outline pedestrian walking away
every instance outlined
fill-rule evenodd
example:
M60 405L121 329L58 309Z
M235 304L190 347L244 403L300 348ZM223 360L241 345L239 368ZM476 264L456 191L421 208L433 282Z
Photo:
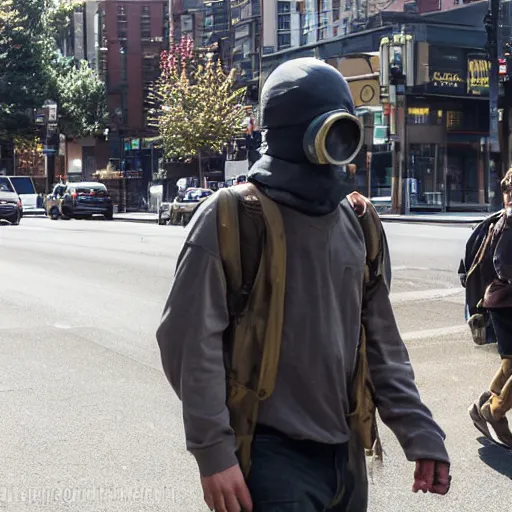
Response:
M268 78L261 92L260 119L266 142L265 154L253 164L246 185L220 190L202 204L190 223L157 336L164 372L182 403L187 448L197 460L206 505L217 512L366 512L369 498L364 449L380 457L381 451L375 411L398 438L407 460L417 463L411 479L413 492L446 494L450 486L450 461L444 444L445 436L418 393L409 356L398 329L390 301L391 266L385 234L372 203L355 192L349 165L362 146L363 131L346 81L337 69L311 57L284 62Z
M478 430L492 440L512 450L512 436L506 414L512 407L512 169L509 169L501 184L504 204L504 208L496 218L496 222L489 224L486 237L481 243L480 256L478 262L481 268L482 279L486 286L484 295L479 304L480 309L488 311L492 322L501 360L500 366L489 387L470 408L470 416Z

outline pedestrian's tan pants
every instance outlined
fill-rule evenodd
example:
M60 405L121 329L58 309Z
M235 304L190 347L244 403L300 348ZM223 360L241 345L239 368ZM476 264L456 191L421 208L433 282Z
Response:
M490 400L491 402L491 413L494 418L499 420L504 417L507 412L512 408L512 358L508 357L502 359L501 365L490 385L490 390L493 394Z

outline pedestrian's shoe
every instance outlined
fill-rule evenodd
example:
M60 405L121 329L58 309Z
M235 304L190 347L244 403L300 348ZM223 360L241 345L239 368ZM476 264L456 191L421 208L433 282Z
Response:
M506 417L497 418L492 414L491 407L491 399L487 400L480 409L480 413L487 423L487 424L491 426L499 441L508 448L512 449L512 433L509 428L508 422Z
M480 398L471 405L468 411L471 418L475 426L483 435L492 440L492 437L485 419L482 415L480 411L482 406L487 402L488 402L492 395L491 391L485 391L480 397Z

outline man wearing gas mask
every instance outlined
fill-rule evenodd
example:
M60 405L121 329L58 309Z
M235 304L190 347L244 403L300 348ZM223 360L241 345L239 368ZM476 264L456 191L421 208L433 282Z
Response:
M350 391L361 338L361 317L366 331L366 356L381 420L396 434L408 460L416 463L412 490L446 495L450 487L449 460L444 444L444 434L419 396L408 354L397 328L389 297L390 265L384 238L381 269L368 292L364 292L366 257L365 237L358 219L370 205L361 197L353 196L346 165L358 154L362 144L362 131L346 81L336 69L315 59L305 58L284 63L271 74L263 87L260 106L262 126L266 131L266 152L252 167L247 190L235 192L252 204L259 203L263 212L262 235L242 236L246 225L239 213L240 253L244 262L248 252L262 251L263 256L250 281L247 304L241 315L233 314L231 270L223 255L233 226L226 230L229 216L219 223L223 195L216 194L203 205L191 222L157 337L167 377L182 402L187 446L198 462L206 504L216 512L363 512L368 508L365 465L353 460ZM277 367L266 392L260 393L255 416L250 409L245 416L249 431L249 453L239 441L236 401L232 402L232 376L249 375L239 388L250 388L268 370L269 362ZM247 321L251 322L238 342L238 358L226 359L226 333ZM276 358L262 362L270 328L279 324Z

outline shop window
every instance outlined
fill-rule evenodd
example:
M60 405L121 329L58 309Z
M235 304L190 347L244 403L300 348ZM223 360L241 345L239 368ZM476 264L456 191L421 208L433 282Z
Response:
M448 131L459 130L463 129L463 111L446 111L446 128Z
M417 125L427 125L431 124L431 113L429 107L408 107L408 116L407 123Z

